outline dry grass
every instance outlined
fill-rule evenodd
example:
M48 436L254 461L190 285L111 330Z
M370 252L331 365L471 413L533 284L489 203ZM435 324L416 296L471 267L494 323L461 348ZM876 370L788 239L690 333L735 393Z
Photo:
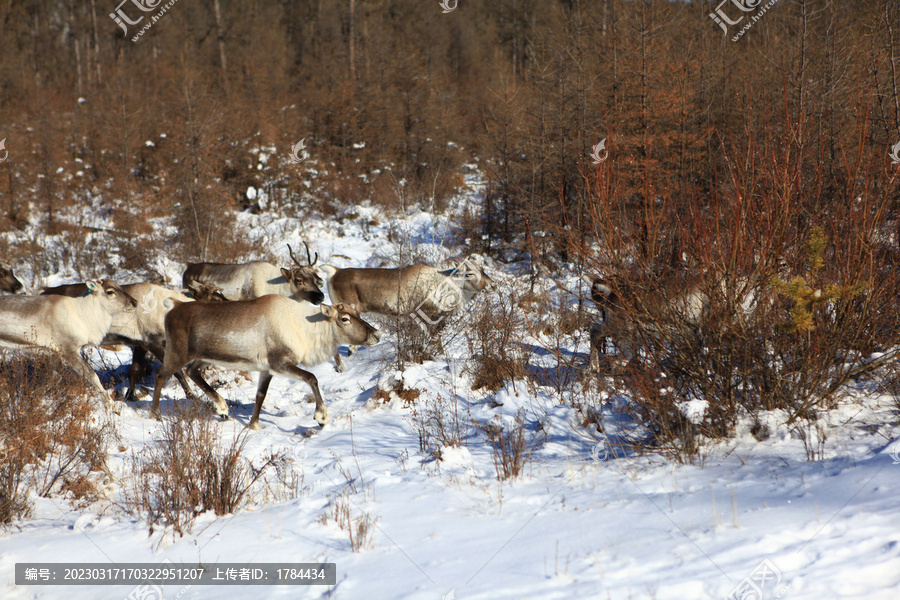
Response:
M276 465L280 457L276 455L266 457L258 468L242 456L246 442L246 431L241 431L229 444L223 441L214 421L202 407L191 406L165 422L161 440L132 457L134 477L132 488L126 495L125 509L143 515L152 531L157 524L172 528L180 536L188 532L197 516L209 509L219 516L235 512L251 500L251 488L270 466Z
M6 524L29 514L29 495L64 497L79 503L89 503L101 497L99 484L107 470L106 445L111 425L100 425L93 411L100 406L92 390L54 357L46 353L30 356L16 356L0 364L0 523Z
M435 456L440 458L440 452L442 447L458 447L464 444L469 435L471 424L471 416L468 411L461 411L459 400L449 400L438 395L434 397L428 396L422 406L418 406L413 409L410 420L418 438L420 452Z
M374 399L384 404L389 402L395 398L398 398L403 401L405 405L409 406L414 405L416 401L421 395L421 390L414 388L405 388L401 381L397 381L390 390L377 389L374 395Z
M471 323L466 329L470 358L467 368L473 379L472 390L484 389L491 393L499 390L508 382L524 379L527 373L529 358L520 342L520 328L517 324L521 321L518 311L519 303L513 294L505 295L499 293L483 296L476 306Z
M518 412L512 424L504 424L498 417L486 424L477 425L485 434L491 446L492 456L498 479L502 481L519 476L536 451L546 439L546 432L542 423L531 423L527 422L523 413Z
M377 520L372 514L358 507L353 499L352 490L348 487L343 487L339 491L329 494L327 512L323 514L320 520L323 524L334 522L338 527L346 532L349 538L350 547L353 552L360 552L365 549L372 547Z

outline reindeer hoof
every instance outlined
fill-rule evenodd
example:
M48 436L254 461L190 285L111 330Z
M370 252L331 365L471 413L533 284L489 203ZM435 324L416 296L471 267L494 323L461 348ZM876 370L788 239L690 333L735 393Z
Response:
M248 424L247 428L250 430L255 430L253 431L261 430L262 428L258 421L252 421Z

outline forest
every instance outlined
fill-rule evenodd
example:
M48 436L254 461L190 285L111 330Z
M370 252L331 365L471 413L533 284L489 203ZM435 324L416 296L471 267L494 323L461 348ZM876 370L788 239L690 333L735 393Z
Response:
M24 587L12 570L28 560L149 561L199 566L293 560L337 564L337 580L309 598L464 598L742 598L820 597L895 598L899 583L895 470L900 454L900 2L887 0L0 0L0 288L0 398L0 578L15 597L96 598L98 587ZM98 348L82 343L62 366L59 351L35 355L6 343L26 316L17 306L83 301L84 297L46 299L77 282L120 299L107 315L136 314L137 342L106 321ZM285 365L275 376L201 364L257 314L243 307L269 303L267 327L280 333L283 313L355 324L356 337L334 337L311 365L272 346ZM224 263L228 272L263 273L252 300L199 280L228 303L206 304L185 282L208 262ZM360 315L336 296L335 280L356 293L377 277L397 279L397 296ZM130 347L148 351L178 378L182 367L216 404L215 418L190 390L139 366ZM404 294L398 269L415 263L450 298ZM207 320L208 356L193 355L196 340L175 336L164 317ZM243 598L242 588L185 586L176 597ZM262 364L234 356L230 366Z
M441 12L439 3L405 0L175 2L152 24L162 1L142 0L106 6L98 1L6 1L0 4L0 126L11 159L0 171L3 229L39 218L49 230L66 226L59 212L91 202L98 189L125 204L110 207L123 231L141 230L142 222L127 215L176 211L182 224L173 240L185 257L223 259L229 239L227 211L248 208L247 187L268 188L280 204L298 203L302 193L297 170L273 173L247 167L246 153L253 147L289 148L303 138L309 154L328 167L316 179L319 203L370 201L390 207L414 203L438 206L461 185L460 166L476 159L489 182L482 213L468 226L480 229L476 250L530 249L536 230L551 233L545 251L578 252L597 225L591 182L601 184L625 208L635 227L651 228L650 206L660 204L679 221L690 214L726 213L733 202L763 203L773 194L792 205L794 235L803 235L828 211L870 191L888 200L888 213L896 207L895 169L886 155L900 139L898 5L889 1L801 0L775 3L737 42L713 19L715 4L701 1L461 0L452 12ZM659 236L665 248L645 247L648 254L678 253L684 238L666 230ZM604 139L610 158L597 170L590 159L591 148ZM718 7L733 22L741 14L733 2ZM59 169L81 173L64 181ZM138 24L126 26L115 10Z
M637 290L624 308L632 320L657 321L652 328L672 331L677 314L647 314L646 306L674 294L684 272L697 279L714 306L705 331L682 331L660 349L656 337L630 341L671 372L672 356L683 357L684 395L722 396L725 408L707 433L722 435L731 429L737 405L790 406L790 422L822 403L897 337L898 190L897 145L900 141L898 3L825 0L711 2L534 0L435 2L383 0L167 3L139 0L107 6L92 1L4 2L0 9L0 130L9 158L0 168L0 229L11 233L0 241L7 261L31 264L33 282L67 267L87 278L127 269L151 279L165 278L148 266L160 252L175 261L230 261L270 255L234 226L234 213L244 211L341 221L364 203L398 214L417 208L439 214L465 187L465 173L474 167L486 181L479 201L457 219L463 250L528 266L530 294L541 277L559 281L566 273L617 278L621 289ZM761 296L752 322L736 327L736 313L750 291ZM84 241L85 232L108 232L116 263ZM627 384L639 399L660 395L653 381L631 376ZM811 374L811 381L784 383L783 369ZM25 229L62 237L64 246L46 244ZM150 225L154 218L174 218L161 235ZM836 354L849 366L838 378L832 371ZM112 227L91 225L88 214L101 214ZM587 326L583 312L565 330ZM572 288L582 309L590 294ZM714 348L706 365L696 348ZM649 401L651 415L667 410Z

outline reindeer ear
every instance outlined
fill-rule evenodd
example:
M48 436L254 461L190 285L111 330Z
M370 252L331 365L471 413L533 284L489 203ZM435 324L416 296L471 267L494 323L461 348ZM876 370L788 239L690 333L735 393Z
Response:
M102 291L102 286L98 283L94 281L86 281L85 283L90 293L94 293Z
M281 268L280 270L282 274L282 275L286 280L291 281L292 277L292 273L290 269L285 268Z
M338 313L336 309L329 305L325 304L321 304L321 312L327 319L331 320L335 319Z

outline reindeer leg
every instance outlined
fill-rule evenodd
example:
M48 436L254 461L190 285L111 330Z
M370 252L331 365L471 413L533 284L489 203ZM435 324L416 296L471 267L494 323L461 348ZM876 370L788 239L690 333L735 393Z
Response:
M124 399L128 402L132 402L136 401L135 392L138 380L142 377L149 363L149 360L146 348L141 346L132 346L132 362L129 371L129 385Z
M187 371L188 375L206 394L215 404L216 414L223 418L223 420L228 418L228 407L225 401L208 382L205 381L200 373L200 369L202 366L202 362L196 361L188 366Z
M110 393L102 385L96 373L77 350L70 352L61 352L62 359L80 375L102 394L106 408L110 411L118 414L120 407L114 402Z
M174 372L174 375L184 391L186 397L192 400L196 400L197 398L189 386L186 378L182 369L179 369ZM165 360L165 353L163 345L156 343L148 344L147 349L151 353L163 364Z
M179 369L179 370L174 373L174 375L181 386L184 392L186 397L192 400L197 400L198 398L190 388L187 381L183 371Z
M316 404L316 408L314 417L320 427L324 427L329 421L328 411L320 392L317 379L313 373L304 370L291 363L286 360L280 360L278 364L272 366L272 371L281 375L306 382L311 387Z
M599 355L605 348L606 338L604 334L605 330L603 326L597 323L591 325L589 334L590 342L589 369L591 373L599 373L600 367Z
M167 381L176 371L180 371L182 367L176 367L164 361L162 366L156 374L154 393L150 411L151 417L157 420L161 420L161 416L159 410L159 402L162 389Z
M272 373L264 371L260 372L257 390L256 399L254 410L248 429L253 430L257 430L261 429L259 422L259 417L262 405L272 378Z
M345 368L345 364L342 359L339 350L334 354L335 367L335 371L339 373L344 372Z

